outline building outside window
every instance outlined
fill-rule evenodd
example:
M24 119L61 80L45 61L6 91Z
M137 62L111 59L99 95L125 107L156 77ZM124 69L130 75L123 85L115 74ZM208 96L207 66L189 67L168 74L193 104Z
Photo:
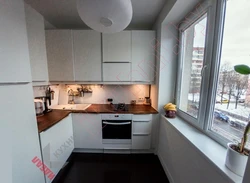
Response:
M240 3L236 0L212 1L208 0L199 6L203 11L199 14L192 13L188 16L191 21L180 24L180 32L181 48L179 58L178 80L176 97L179 110L179 115L194 125L219 142L224 145L230 141L239 141L243 134L244 129L250 117L250 81L249 77L238 74L234 71L234 65L241 64L250 65L250 24L246 22L250 19L249 8L250 10L250 1L244 0ZM247 146L250 147L249 141Z

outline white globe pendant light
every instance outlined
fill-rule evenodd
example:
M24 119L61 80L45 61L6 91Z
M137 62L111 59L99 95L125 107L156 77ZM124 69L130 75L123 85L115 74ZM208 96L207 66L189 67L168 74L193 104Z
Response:
M84 22L91 28L99 32L108 33L114 33L119 32L123 30L128 26L131 21L133 12L132 9L132 5L131 0L77 0L77 8L79 15Z

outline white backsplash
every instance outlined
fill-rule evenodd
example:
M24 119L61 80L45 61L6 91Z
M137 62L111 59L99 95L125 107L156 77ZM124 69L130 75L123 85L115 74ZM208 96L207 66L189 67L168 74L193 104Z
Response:
M85 92L84 97L74 97L74 100L76 104L84 103L91 104L107 104L107 98L113 98L113 103L117 103L122 102L129 104L132 100L136 100L137 104L142 104L143 102L139 102L139 98L143 98L148 97L149 93L149 86L147 85L83 85L83 87L91 87L91 88L93 92L91 93L86 93ZM81 86L79 85L54 85L50 86L50 88L55 91L54 98L54 100L52 100L52 105L64 104L68 104L68 92L69 88L75 90L73 91L77 91L77 88ZM46 87L40 86L42 87L33 87L34 95L34 97L42 96L46 95L45 94Z

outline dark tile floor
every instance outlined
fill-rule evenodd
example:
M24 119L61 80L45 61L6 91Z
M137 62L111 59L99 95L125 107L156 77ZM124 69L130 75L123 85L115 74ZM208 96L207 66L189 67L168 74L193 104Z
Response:
M61 176L57 176L57 180L53 181L53 183L57 182L62 183L169 183L164 171L157 156L150 154L129 154L125 155L121 154L93 154L73 153L70 159L70 165L62 172L60 172Z

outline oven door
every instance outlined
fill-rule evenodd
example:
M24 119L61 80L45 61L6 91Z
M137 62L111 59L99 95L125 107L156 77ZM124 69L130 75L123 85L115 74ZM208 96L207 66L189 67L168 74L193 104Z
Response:
M102 120L102 138L105 139L112 139L127 140L131 140L131 135L132 121L130 120Z

